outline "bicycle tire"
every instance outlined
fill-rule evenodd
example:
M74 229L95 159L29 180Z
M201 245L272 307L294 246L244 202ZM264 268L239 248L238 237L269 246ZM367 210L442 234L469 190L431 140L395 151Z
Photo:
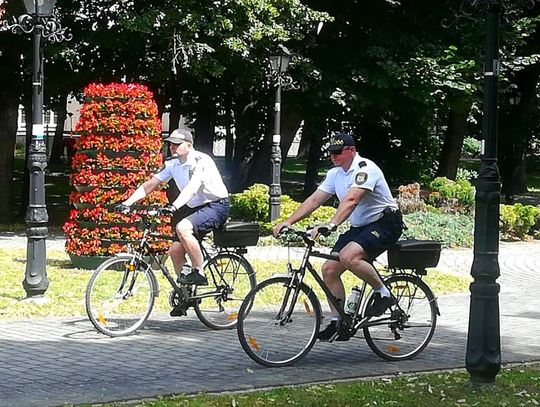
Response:
M388 322L363 328L365 340L374 353L383 358L390 361L406 360L414 357L424 350L429 343L434 333L436 326L438 310L435 297L428 285L418 277L410 275L393 275L384 281L398 301L397 305L390 307L381 317L373 318L372 321L382 318L390 318L392 311L396 317ZM366 304L368 309L373 300L373 292ZM398 319L399 314L402 318Z
M194 308L196 315L205 326L215 330L233 329L237 322L238 311L245 297L256 285L255 273L249 262L243 257L235 253L220 253L211 258L204 264L203 269L209 282L209 286L197 287L194 292L194 296L198 296L208 294L209 296L195 301ZM213 281L212 274L217 281Z
M155 277L150 267L145 262L135 262L139 265L133 271L126 266L132 263L133 256L117 256L102 263L91 276L86 290L85 297L86 312L92 324L99 332L112 337L126 336L133 333L142 326L149 316L154 304L156 292ZM133 281L133 288L128 289ZM136 271L135 280L133 278Z
M291 287L291 277L275 277L264 281L248 294L240 308L237 329L239 339L242 347L248 356L257 363L267 367L282 367L294 364L306 355L315 344L321 321L321 306L314 292L308 286L303 283L298 287L300 291L295 304L289 321L278 320L279 310L290 306L295 287Z

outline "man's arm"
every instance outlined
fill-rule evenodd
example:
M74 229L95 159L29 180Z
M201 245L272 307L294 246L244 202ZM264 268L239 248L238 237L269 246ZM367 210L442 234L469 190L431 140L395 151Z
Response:
M128 199L123 202L124 205L129 206L140 200L144 198L149 194L154 191L159 187L162 182L155 176L150 179L146 181L136 189L133 193Z
M330 198L332 195L319 189L317 189L313 194L309 196L291 216L285 221L275 226L273 230L274 236L277 236L283 227L289 226L308 216Z
M357 205L369 191L365 189L356 187L350 189L345 197L341 201L334 215L331 219L329 223L338 226L348 218Z

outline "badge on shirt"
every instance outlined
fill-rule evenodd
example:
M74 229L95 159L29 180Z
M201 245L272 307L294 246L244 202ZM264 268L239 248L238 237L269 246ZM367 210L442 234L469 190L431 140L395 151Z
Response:
M358 174L357 172L355 179L355 183L358 185L362 185L366 182L368 178L368 174L364 172L359 172Z
M191 180L195 171L195 168L193 167L191 167L189 171L188 178L189 176L189 180Z

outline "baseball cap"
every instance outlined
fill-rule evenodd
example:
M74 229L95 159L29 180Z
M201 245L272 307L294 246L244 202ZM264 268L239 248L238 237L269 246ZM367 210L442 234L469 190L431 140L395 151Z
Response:
M186 129L176 129L166 138L163 140L174 144L180 144L183 142L188 142L192 144L193 144L193 139L192 135L190 131Z
M349 146L355 146L355 142L352 136L352 135L345 133L336 133L330 138L330 142L328 148L327 146L327 151L333 151L341 149L344 147Z

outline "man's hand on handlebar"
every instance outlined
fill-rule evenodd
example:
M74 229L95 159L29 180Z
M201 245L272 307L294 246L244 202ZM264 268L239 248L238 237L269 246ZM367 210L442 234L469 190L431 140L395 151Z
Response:
M169 206L165 206L159 209L159 212L164 215L173 215L174 213L177 209L172 205L167 205Z
M129 214L131 212L131 208L129 205L125 205L122 201L122 203L118 204L114 207L115 211L119 212L125 215Z
M314 226L311 230L311 239L314 240L318 237L319 234L323 236L329 236L331 232L337 230L337 226L335 224L331 223L324 223L326 224L322 224Z
M290 227L291 225L291 223L285 221L276 225L273 229L273 233L274 237L276 237L281 234L283 230Z

